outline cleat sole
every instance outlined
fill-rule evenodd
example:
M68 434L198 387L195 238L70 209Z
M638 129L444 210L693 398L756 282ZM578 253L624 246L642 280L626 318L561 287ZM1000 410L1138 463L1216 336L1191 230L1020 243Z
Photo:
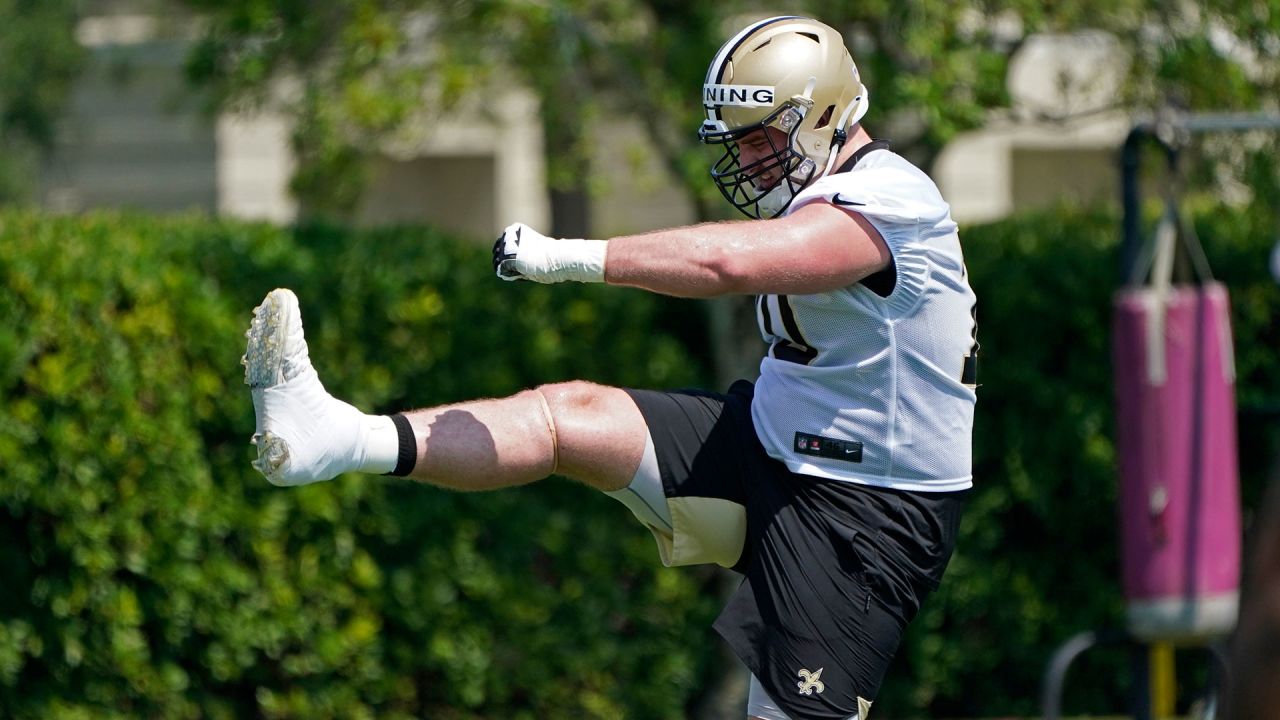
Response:
M264 432L258 444L259 457L253 464L269 481L276 482L281 469L289 458L288 444L281 438L269 432Z
M255 389L263 389L283 382L283 355L291 312L297 303L296 295L286 289L274 289L253 312L253 319L246 333L248 341L242 363L245 368L245 384Z
M290 319L296 313L297 297L290 291L282 288L271 291L259 306L254 308L252 321L246 333L247 343L241 362L245 369L244 382L257 392L284 382L284 354ZM281 471L288 461L289 455L287 443L271 432L269 427L259 427L249 441L256 447L258 458L250 463L271 482L279 484Z

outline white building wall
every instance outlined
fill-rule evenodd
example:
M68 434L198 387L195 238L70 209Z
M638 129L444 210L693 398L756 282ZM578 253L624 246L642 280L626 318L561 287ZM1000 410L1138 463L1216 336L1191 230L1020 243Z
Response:
M1044 206L1058 200L1089 202L1116 197L1119 175L1118 152L1131 123L1126 115L1112 114L1069 123L994 123L982 129L959 135L946 146L935 162L932 175L952 207L953 218L962 223L988 222L1005 217L1015 212Z
M196 209L231 217L287 223L297 220L299 209L288 188L296 167L287 115L271 110L208 117L203 111L203 100L187 85L182 68L191 44L191 27L144 16L123 14L82 19L77 38L91 52L87 68L71 92L70 111L61 126L56 153L43 169L39 189L44 207L65 213L111 206L161 212ZM371 185L356 215L360 224L427 223L481 238L493 237L506 224L519 220L544 228L550 223L541 127L536 96L525 90L486 93L484 108L469 108L444 118L423 118L373 161Z
M698 221L695 207L683 186L673 175L663 160L653 148L643 124L638 120L618 118L594 132L596 155L593 159L593 170L599 177L593 182L591 213L591 229L595 235L604 237L644 232L688 224ZM709 149L705 155L708 169L717 156ZM704 180L710 188L712 181L708 173Z
M495 234L512 222L520 221L537 228L549 228L551 220L549 199L546 181L546 155L538 99L529 91L510 91L501 98L505 110L501 115L498 138L498 146L495 150L495 223L492 228Z
M184 41L153 39L145 32L149 25L127 17L116 23L88 23L78 35L88 51L87 67L71 88L67 113L59 124L55 151L41 169L38 194L46 207L56 211L71 212L98 207L125 208L151 211L214 210L218 196L214 168L217 153L212 123L200 113L200 98L190 91L180 71L188 49Z
M296 219L298 210L296 202L289 192L289 184L296 166L290 143L291 124L282 114L264 111L256 114L223 114L218 117L216 125L217 154L216 158L217 212L224 216L281 223L289 223Z
M1131 124L1128 115L1114 109L1128 57L1115 39L1099 32L1029 37L1010 66L1008 79L1013 108L996 116L983 128L959 135L948 144L936 160L932 175L952 207L953 218L962 223L986 222L1062 200L1088 202L1115 198L1119 172L1117 153Z
M545 174L545 153L537 97L525 89L509 89L481 94L486 104L466 103L444 118L422 118L384 146L383 156L375 163L370 189L357 212L357 221L363 225L429 223L457 232L488 238L495 237L506 225L519 220L539 229L550 227L550 211Z
M488 118L463 111L456 117L421 119L387 144L371 163L369 184L354 216L357 223L365 227L392 224L429 224L461 234L489 238L517 219L542 228L549 224L543 143L536 98L528 91L514 90L496 94L495 107L501 110ZM290 146L290 122L279 113L262 113L220 116L218 124L218 166L219 212L228 216L286 222L296 220L299 207L287 189L296 165Z

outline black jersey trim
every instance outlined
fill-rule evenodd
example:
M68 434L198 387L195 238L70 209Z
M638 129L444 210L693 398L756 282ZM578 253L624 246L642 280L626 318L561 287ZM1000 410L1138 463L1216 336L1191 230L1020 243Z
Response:
M796 344L801 345L806 345L795 318L794 312L786 295L777 295L780 316L788 338Z
M768 295L761 294L758 298L758 306L763 329L766 335L770 336L774 335L771 313L768 302Z
M807 346L798 346L788 341L778 339L770 348L771 354L775 359L807 366L817 357L817 350Z
M851 157L840 166L838 168L834 174L851 171L866 155L877 150L886 150L890 149L890 141L881 139L876 139L858 148Z
M788 338L788 343L797 355L792 356L804 359L791 361L806 365L817 357L817 350L809 345L805 340L802 335L787 295L777 295L780 316ZM775 355L780 348L775 345Z
M961 380L962 384L973 386L977 386L978 366L978 358L976 354L965 356L962 372Z

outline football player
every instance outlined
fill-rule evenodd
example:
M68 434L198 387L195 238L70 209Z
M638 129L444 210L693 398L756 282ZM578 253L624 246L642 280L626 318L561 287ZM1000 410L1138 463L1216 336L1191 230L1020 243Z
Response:
M474 491L521 485L555 474L573 478L621 500L652 533L664 564L718 563L743 575L714 626L752 672L748 715L769 719L865 718L905 629L948 565L971 476L971 438L976 386L976 320L956 225L934 182L861 125L870 98L839 32L810 18L784 16L754 22L726 42L711 62L702 91L701 140L723 151L710 174L728 201L749 218L605 239L552 239L519 222L508 227L494 246L494 269L503 280L601 282L687 298L750 293L766 348L757 378L737 381L723 393L614 388L581 381L538 386L512 396L374 417L328 395L309 361L297 301L289 290L274 290L256 310L248 335L246 379L256 404L258 468L276 485L321 481L349 471L406 475L437 485Z

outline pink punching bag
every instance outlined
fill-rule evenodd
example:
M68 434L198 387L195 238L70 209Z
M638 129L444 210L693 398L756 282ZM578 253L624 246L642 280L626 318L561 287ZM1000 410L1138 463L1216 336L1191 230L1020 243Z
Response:
M1227 288L1210 280L1194 285L1170 284L1177 241L1183 233L1171 203L1157 232L1150 284L1129 286L1116 294L1113 304L1112 348L1118 433L1122 567L1128 629L1134 636L1148 641L1204 639L1230 632L1235 625L1240 577L1241 529L1238 485L1234 364Z

